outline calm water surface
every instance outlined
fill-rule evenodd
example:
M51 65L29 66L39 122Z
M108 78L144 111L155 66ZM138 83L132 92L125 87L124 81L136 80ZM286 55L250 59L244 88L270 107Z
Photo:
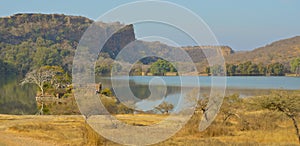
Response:
M20 82L21 78L16 76L9 77L0 77L0 113L4 114L32 114L36 112L35 94L38 89L35 85L30 85L20 86ZM251 96L268 94L271 88L272 89L300 90L300 78L294 77L227 77L227 88L225 93L228 95L236 93L243 97ZM175 77L160 77L163 81L163 82L167 87L166 92L162 97L158 97L151 100L152 101L147 100L148 103L155 104L163 100L176 105L180 99L181 85L181 78L177 76ZM147 99L151 94L149 87L149 82L155 77L147 76L135 76L129 78L130 89L135 96L141 99ZM212 77L204 77L200 76L202 77L197 77L200 83L201 94L209 95L210 92L211 80ZM110 78L104 77L96 77L96 82L102 82L104 88L112 88ZM196 78L194 77L183 76L184 79L189 87L185 88L198 87L197 84L191 84L194 82L188 80L193 80ZM127 80L126 78L122 77L118 77L116 82L123 82ZM138 106L140 105L146 108L147 104L145 105L142 101L136 105ZM156 84L154 88L160 89L162 85ZM220 86L220 84L216 83L215 86Z
M211 91L212 78L214 78L218 81L218 78L222 79L226 78L226 87L225 94L228 95L234 94L238 94L242 97L254 96L259 95L264 95L269 93L275 89L296 90L300 90L300 78L294 77L244 77L203 77L205 76L197 77L191 77L187 76L179 77L164 76L159 78L163 79L163 83L158 82L154 85L159 89L163 86L167 86L166 94L163 95L163 97L158 97L154 100L143 100L137 103L137 107L148 109L152 105L156 105L164 101L177 105L182 95L182 89L189 88L200 88L200 95L209 95ZM125 82L129 82L130 89L134 96L141 99L146 99L150 97L151 93L149 89L149 85L152 80L158 77L148 76L133 76L129 78L123 77L115 77L112 79L117 80L118 87L112 87L111 79L107 77L102 77L96 78L96 82L102 82L104 88L110 88L113 90L120 90L118 91L126 90L128 84L123 87L119 85ZM214 86L219 87L225 86L223 83L218 82L214 82ZM186 82L184 87L182 88L181 80L184 80ZM194 82L195 78L199 80L199 84L196 82Z
M300 77L256 77L250 76L236 77L238 76L232 77L215 77L199 76L201 77L196 77L198 78L200 82L200 86L205 87L210 87L212 78L216 79L221 78L226 79L226 87L229 88L250 89L281 89L292 90L296 90L300 89ZM195 77L183 76L184 77L173 76L175 77L169 76L163 76L162 78L168 86L181 86L181 78L183 78L183 80L187 81L195 79ZM148 85L150 80L158 77L148 76L133 76L129 78L129 79L137 84L144 85ZM115 77L120 80L124 80L127 78L123 77ZM219 86L224 85L217 82L216 82L215 86ZM187 83L188 85L193 86L197 86L197 84L191 84ZM108 78L101 78L104 80L110 79Z
M0 77L0 114L34 114L36 111L36 106L35 97L37 89L37 87L28 84L23 86L20 85L20 83L21 77L15 76L7 76L5 77Z

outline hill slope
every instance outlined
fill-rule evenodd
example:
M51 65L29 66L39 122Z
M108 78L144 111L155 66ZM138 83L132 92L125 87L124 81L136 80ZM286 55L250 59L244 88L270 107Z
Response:
M16 14L12 16L0 18L0 58L5 62L13 66L18 69L18 71L24 74L33 68L45 65L56 65L61 66L66 70L70 72L72 68L72 63L75 50L82 36L86 30L94 21L84 17L76 16L71 16L56 14ZM107 42L104 47L104 50L112 59L116 53L127 44L135 39L134 31L132 25L128 25L126 26L118 22L108 23L97 22L96 26L99 31L100 28L104 32L116 32ZM117 31L115 28L124 28Z
M254 51L241 52L235 53L225 57L227 63L231 63L235 64L242 63L247 61L251 61L255 63L259 63L268 64L278 62L284 64L285 66L289 66L289 62L293 59L297 57L300 57L300 36L298 36L291 38L277 41L263 47L258 48L253 50Z
M57 65L61 66L67 71L71 72L74 53L80 39L86 30L94 21L84 17L78 16L71 16L56 14L17 14L12 16L0 18L0 57L2 61L13 68L17 68L19 72L24 74L33 68L45 65ZM277 62L284 64L289 69L289 62L293 59L300 56L300 36L292 38L278 41L252 51L242 52L234 52L229 46L221 46L222 52L225 58L226 63L235 64L243 63L249 61L256 63L270 64ZM115 58L122 48L131 42L135 40L135 37L133 25L123 25L118 22L112 23L104 23L100 22L96 25L105 32L114 32L116 28L124 27L108 40L104 47L103 51L108 54L108 57ZM216 48L213 46L196 46L192 47L183 47L191 57L194 62L202 64L202 71L205 67L206 57L203 53L203 49ZM142 48L158 48L159 53L169 53L168 50L174 48L158 42L148 42L138 41L134 53L142 52ZM148 64L158 59L154 57L142 60L143 64Z
M14 14L16 15L0 18L0 56L3 61L12 65L25 75L31 69L45 65L57 65L62 66L65 70L70 72L72 68L72 63L76 48L82 36L87 29L94 21L84 17L78 16L70 16L58 14ZM104 46L103 52L108 54L108 57L114 59L120 50L135 39L133 25L123 25L118 22L108 23L97 22L96 26L103 30L103 32L112 32L116 31L116 28L122 28L109 39ZM175 48L158 42L151 42L137 41L133 52L128 55L130 55L143 52L143 48L158 49L158 54L168 54ZM183 47L190 55L195 62L200 62L206 59L201 49L209 49L209 46L201 47ZM221 47L224 53L228 55L234 52L228 47ZM151 58L141 60L143 63L148 64L158 59L153 57Z

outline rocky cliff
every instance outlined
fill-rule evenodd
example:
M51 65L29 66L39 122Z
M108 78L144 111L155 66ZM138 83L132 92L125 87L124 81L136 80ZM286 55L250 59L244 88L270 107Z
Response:
M194 62L200 62L205 61L207 57L216 56L213 54L217 53L216 51L221 48L222 54L224 57L234 53L234 51L228 46L195 46L191 47L183 47L183 48L191 57ZM204 51L206 52L204 55Z
M135 37L133 25L132 24L130 25L124 26L123 28L119 30L110 37L110 38L105 44L103 48L103 51L108 53L110 57L114 59L122 48L124 48L126 45L135 40Z

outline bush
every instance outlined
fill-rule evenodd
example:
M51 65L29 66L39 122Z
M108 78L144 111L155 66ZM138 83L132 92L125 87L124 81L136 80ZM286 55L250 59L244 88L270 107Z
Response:
M108 88L106 88L102 90L101 93L102 94L106 96L107 96L111 97L112 95L112 91Z
M102 103L108 112L112 114L117 114L118 110L116 101L112 98L103 96L100 97Z
M73 93L67 93L63 95L62 98L67 98L73 95L71 94Z

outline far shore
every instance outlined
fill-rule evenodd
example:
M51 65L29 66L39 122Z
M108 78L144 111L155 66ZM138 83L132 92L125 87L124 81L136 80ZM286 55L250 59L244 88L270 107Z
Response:
M253 74L241 74L227 75L227 77L244 77L242 76L249 77L251 76L256 77L260 76L263 77L300 77L300 75L288 73L283 74L285 75L269 75ZM180 75L185 76L225 76L223 75L213 75L205 73L191 72L187 72L189 73L184 73ZM164 76L178 76L178 74L172 73L168 73L165 75L161 75ZM147 74L143 73L143 74L137 76L157 76L152 74Z

